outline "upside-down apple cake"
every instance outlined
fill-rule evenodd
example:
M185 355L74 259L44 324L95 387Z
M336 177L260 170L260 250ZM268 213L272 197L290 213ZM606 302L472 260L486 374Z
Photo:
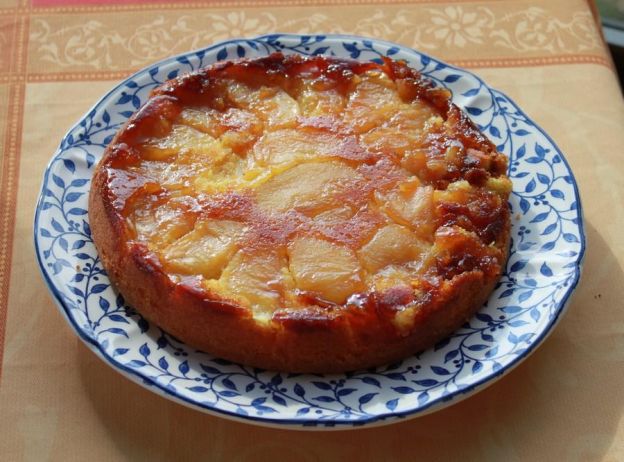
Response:
M154 90L144 106L135 113L111 142L95 171L88 209L94 241L110 278L128 302L145 317L193 347L230 360L263 368L295 372L334 372L381 365L426 349L461 326L488 298L506 263L510 230L509 195L512 186L506 174L507 160L450 99L450 91L435 87L404 63L385 59L383 64L322 57L274 54L263 58L220 63L168 81Z

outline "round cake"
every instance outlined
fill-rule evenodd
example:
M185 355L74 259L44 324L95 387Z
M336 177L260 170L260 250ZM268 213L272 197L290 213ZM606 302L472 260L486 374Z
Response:
M131 117L108 146L94 174L89 205L89 217L95 244L109 277L126 301L146 318L189 345L219 357L260 368L294 372L326 373L373 367L398 360L432 346L466 322L487 299L506 264L510 231L509 194L512 186L506 174L507 160L450 99L450 91L435 86L402 62L384 59L382 64L323 57L274 54L263 58L220 63L168 81L153 91L145 104Z

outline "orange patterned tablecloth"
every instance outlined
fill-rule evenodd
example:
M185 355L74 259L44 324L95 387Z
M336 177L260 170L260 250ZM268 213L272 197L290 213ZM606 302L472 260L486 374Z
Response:
M0 10L0 364L0 460L37 460L442 460L515 460L624 461L624 237L624 167L624 104L611 63L597 26L593 5L584 0L466 0L450 2L431 0L232 0L214 0L203 3L100 2L92 0L0 0ZM334 32L370 35L409 45L476 72L492 86L507 93L554 138L567 157L577 178L584 203L588 244L583 278L565 318L539 350L509 375L476 396L437 413L390 426L346 432L298 432L255 427L205 415L166 400L130 382L99 360L79 341L57 311L36 266L32 241L32 217L43 170L63 134L99 97L129 73L163 57L230 37L255 35L274 31L303 33Z

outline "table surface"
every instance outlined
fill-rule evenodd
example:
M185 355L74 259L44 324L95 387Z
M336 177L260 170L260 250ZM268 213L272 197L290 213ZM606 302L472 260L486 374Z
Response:
M624 103L595 19L593 3L582 0L518 0L441 2L433 0L310 0L245 0L155 4L139 0L129 4L88 0L0 0L0 341L0 459L7 460L271 460L419 460L624 460L624 268L624 207L624 170L621 162L624 146ZM303 33L342 32L383 38L414 47L477 73L492 86L507 93L552 136L567 157L576 176L583 201L588 244L583 277L564 319L545 343L519 367L479 394L434 414L384 427L335 432L299 432L258 427L214 417L172 403L134 384L104 364L81 343L58 312L37 270L31 236L34 207L44 168L66 130L107 90L133 71L163 57L234 36L250 36L275 31Z

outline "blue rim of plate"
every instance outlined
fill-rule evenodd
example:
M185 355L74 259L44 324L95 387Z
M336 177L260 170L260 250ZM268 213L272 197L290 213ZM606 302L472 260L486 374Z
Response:
M85 116L66 134L57 151L46 168L41 191L36 207L34 225L34 237L35 249L40 270L61 312L82 340L100 357L112 367L137 383L168 398L196 409L226 417L264 425L281 427L286 426L297 429L357 428L366 424L374 424L397 422L406 417L422 415L447 406L483 388L510 371L533 352L543 341L552 330L565 310L570 297L578 283L581 271L581 265L585 252L586 241L583 227L582 210L577 185L567 161L552 139L523 112L509 97L498 91L490 89L481 79L473 74L406 47L382 40L348 35L307 35L285 34L269 34L250 39L236 39L217 43L203 49L182 54L162 60L139 71L116 86L99 100ZM570 244L574 244L578 249L570 262L570 275L567 279L566 288L551 308L551 314L548 320L534 337L528 337L526 349L497 369L493 369L487 374L481 373L481 378L442 395L421 401L422 392L413 397L413 405L407 409L396 410L398 398L386 402L387 412L379 412L361 417L356 420L348 417L340 419L341 413L337 417L324 420L308 412L299 418L276 418L272 416L242 414L194 399L183 395L174 387L167 387L133 367L127 365L108 353L102 342L95 339L79 323L72 313L72 307L68 305L67 289L58 287L54 279L57 275L51 274L52 268L56 270L56 262L53 266L47 263L41 248L43 238L40 223L42 214L46 209L46 185L50 185L50 176L56 182L52 169L63 153L72 148L72 143L66 143L71 135L80 129L85 120L93 117L114 93L124 88L136 88L131 85L137 80L150 74L152 78L157 74L153 70L177 63L185 66L191 57L201 57L198 67L204 66L214 61L203 63L204 56L212 52L217 57L216 61L243 57L250 46L257 50L251 43L257 46L272 46L275 52L279 46L284 46L281 51L311 54L321 48L320 55L339 50L339 55L356 59L361 59L368 53L369 58L375 59L384 54L397 58L408 59L409 64L413 65L412 61L419 60L424 66L435 65L435 72L456 72L447 75L443 81L437 79L437 84L451 86L463 77L473 79L479 86L477 91L469 89L466 93L479 97L478 93L483 89L487 90L492 98L492 109L503 103L494 103L494 98L499 98L512 109L517 117L526 121L536 131L530 135L543 137L551 149L545 150L554 152L551 157L560 159L556 163L561 163L567 172L566 179L573 194L576 213L575 224L579 235L569 236ZM464 107L480 126L477 118L487 111L475 107ZM532 192L543 178L539 178L539 172L533 172L538 174L538 183L533 179L525 184L525 192L530 188ZM539 269L543 276L554 273L545 261ZM351 380L348 375L327 376L326 380ZM182 351L184 346L176 345L174 338L169 338L169 346L178 351ZM125 307L127 319L136 319L137 315L131 308ZM365 404L375 401L375 397L367 398L370 394L360 395L360 400L364 399ZM520 269L531 266L531 262L516 260ZM314 378L320 381L325 377L315 376L305 379L306 385ZM406 362L420 360L420 355L406 359ZM523 216L531 205L521 205ZM486 314L479 322L500 322L495 320L488 321ZM515 265L510 257L508 265L512 270ZM392 372L392 365L388 370L376 369L380 372ZM262 401L254 409L266 407ZM373 375L378 373L362 371L363 374ZM400 395L416 393L399 391ZM135 103L130 97L125 103ZM274 375L266 370L266 374L276 377L280 374ZM395 400L394 409L388 403ZM542 153L542 160L549 154ZM508 134L506 139L511 140L512 135ZM236 366L230 363L223 367ZM439 369L447 370L434 365L442 375ZM295 387L295 394L301 396L298 391ZM563 234L563 223L561 229L559 235ZM455 92L453 100L457 103ZM433 77L427 73L423 72L426 76ZM538 158L534 163L541 163ZM93 167L93 160L88 169ZM408 387L392 387L395 389ZM146 351L151 354L150 348ZM384 52L377 51L382 48ZM455 337L450 338L451 343ZM423 392L427 394L428 388ZM539 213L534 219L539 218ZM66 160L62 159L66 166ZM516 187L514 181L514 193ZM439 348L445 348L448 344ZM464 365L462 358L462 370ZM265 371L259 371L260 375Z

